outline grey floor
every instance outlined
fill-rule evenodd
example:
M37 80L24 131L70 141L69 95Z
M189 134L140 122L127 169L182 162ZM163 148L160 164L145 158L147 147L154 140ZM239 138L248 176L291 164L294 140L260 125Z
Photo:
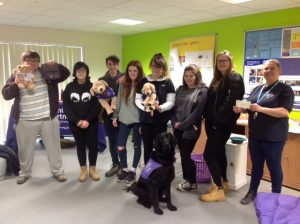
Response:
M181 181L180 160L178 157L175 165L176 169L176 177L173 182L172 191L172 197L174 205L178 206L178 211L174 212L169 211L162 203L164 215L160 216L154 214L152 210L147 209L137 204L135 196L122 190L126 184L117 183L115 177L109 178L104 177L104 172L110 167L110 158L108 150L101 154L99 154L97 167L101 175L101 179L98 183L89 179L83 183L78 182L79 168L75 148L63 149L63 160L66 173L68 178L67 182L59 183L51 176L45 152L41 146L37 145L32 177L24 185L17 185L15 178L8 178L0 182L0 224L85 224L118 223L127 224L141 223L146 224L154 223L158 224L163 223L177 224L178 223L240 224L258 224L254 208L252 204L245 206L240 205L239 200L247 191L247 185L236 191L231 191L227 196L225 202L215 203L204 203L198 200L198 196L207 191L209 184L199 184L196 192L178 192L175 188L176 184ZM271 183L263 181L259 191L269 191ZM282 193L298 196L300 196L300 192L285 188ZM129 161L131 161L131 155L129 155Z

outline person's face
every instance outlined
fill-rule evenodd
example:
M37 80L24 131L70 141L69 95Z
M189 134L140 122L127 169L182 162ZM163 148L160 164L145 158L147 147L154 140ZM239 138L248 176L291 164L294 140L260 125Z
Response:
M78 82L82 83L86 81L87 73L86 69L83 67L81 68L76 70L76 77L78 81Z
M134 66L129 66L128 70L128 74L131 80L131 81L135 81L137 79L138 75L138 68Z
M106 65L110 74L114 75L117 74L118 68L119 70L119 65L118 63L114 63L113 61L108 60L107 64Z
M24 65L28 65L32 68L32 72L34 72L38 70L39 64L39 60L36 58L26 58L23 62Z
M225 75L230 66L230 61L228 57L224 54L219 55L217 58L217 62L216 60L218 70L224 75L224 73Z
M150 66L152 73L152 78L160 78L160 77L162 73L162 68L161 68L158 66L154 64L151 64L151 68Z
M186 84L187 84L188 88L192 88L195 87L195 74L191 71L187 71L185 72L183 77Z
M278 80L280 74L280 70L275 63L271 62L264 64L263 69L264 78L266 79L267 84L271 84L276 81Z

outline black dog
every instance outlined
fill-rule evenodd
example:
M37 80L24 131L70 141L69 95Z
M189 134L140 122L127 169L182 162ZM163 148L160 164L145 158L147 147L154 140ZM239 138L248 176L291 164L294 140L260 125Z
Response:
M163 214L163 212L159 206L159 201L167 203L167 208L172 211L176 211L178 209L171 203L171 196L170 191L171 183L175 176L174 166L173 164L175 161L175 153L176 139L171 133L165 132L157 136L154 142L153 146L155 150L151 155L150 159L147 163L140 176L137 182L126 188L127 192L130 191L139 197L138 198L137 202L145 207L149 208L153 205L155 214Z

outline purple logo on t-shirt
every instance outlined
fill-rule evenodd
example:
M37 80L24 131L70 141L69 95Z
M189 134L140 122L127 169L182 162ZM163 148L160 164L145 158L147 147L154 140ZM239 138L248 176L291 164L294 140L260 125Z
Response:
M151 173L156 169L161 167L163 166L159 163L151 159L150 158L146 165L142 171L141 176L146 180L147 180Z

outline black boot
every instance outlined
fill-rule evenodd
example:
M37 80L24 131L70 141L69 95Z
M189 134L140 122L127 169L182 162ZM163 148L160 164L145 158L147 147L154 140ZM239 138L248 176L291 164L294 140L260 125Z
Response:
M248 192L245 197L240 200L240 203L245 205L250 203L251 202L255 199L257 193L255 192Z

